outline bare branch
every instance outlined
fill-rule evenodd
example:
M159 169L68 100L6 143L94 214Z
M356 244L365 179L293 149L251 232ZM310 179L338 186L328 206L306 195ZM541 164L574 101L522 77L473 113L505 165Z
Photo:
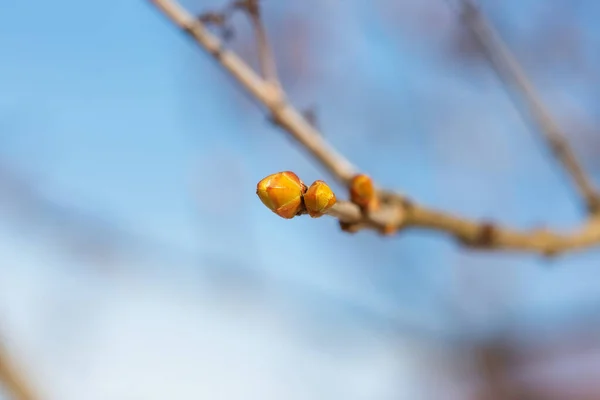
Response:
M580 250L600 244L600 218L594 216L582 227L569 234L562 234L545 229L522 231L501 226L491 222L471 220L428 208L405 201L403 206L398 203L397 207L389 207L368 216L362 215L359 207L351 202L339 201L326 213L338 219L347 226L353 227L352 231L357 231L363 229L385 230L391 233L409 229L422 229L443 233L452 237L462 244L468 247L485 250L500 250L518 252L530 252L537 253L547 256L554 256L567 251Z
M11 358L7 350L2 346L0 346L0 383L4 385L10 394L17 400L36 400L37 398L33 393L33 392L28 381L15 364Z
M373 229L387 235L411 228L442 232L457 239L461 244L474 248L493 250L505 250L540 253L547 256L600 244L600 217L591 217L582 228L570 234L561 234L545 230L521 231L503 227L490 222L470 220L418 205L394 191L378 189L377 196L382 205L369 211L352 202L339 200L325 213L339 220L342 230L354 232L364 229ZM245 62L232 52L224 49L221 42L207 31L202 22L192 17L179 5L171 0L150 0L173 22L188 34L206 51L270 112L274 121L303 146L339 181L351 189L357 170L352 164L330 146L311 123L281 97L273 96L268 82L260 78ZM550 143L562 141L550 119ZM541 120L548 124L542 107L542 112L537 111ZM561 144L552 148L564 148ZM576 172L575 176L586 176ZM538 101L531 101L537 107ZM572 168L570 160L567 165Z
M588 211L594 214L600 212L600 196L566 140L565 135L538 95L536 90L524 70L479 9L471 0L459 0L463 19L481 45L496 73L506 84L513 87L516 93L520 95L533 119L546 139L548 145L553 154L571 177L576 188L586 204Z
M344 184L348 183L356 173L356 168L346 159L332 148L306 119L277 94L275 95L269 84L260 78L244 61L231 51L225 49L221 41L207 30L204 25L175 2L170 0L149 0L155 5L173 22L186 32L205 50L214 57L225 70L244 88L263 105L268 109L274 120L304 147L309 151L314 158L330 171L335 178Z

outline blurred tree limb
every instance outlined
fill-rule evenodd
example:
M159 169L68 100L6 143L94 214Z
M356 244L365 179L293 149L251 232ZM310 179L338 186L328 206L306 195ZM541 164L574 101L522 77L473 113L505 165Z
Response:
M493 41L487 36L491 31L481 14L477 13L477 18L472 18L474 7L467 6L471 2L465 1L467 20L474 24L473 29L488 52L494 58L496 71L508 81L515 82L515 87L521 92L555 155L572 177L576 184L590 211L589 217L578 230L568 233L560 233L544 229L530 230L512 229L492 222L472 220L419 205L398 192L375 188L381 206L368 211L350 201L339 201L326 213L338 219L343 230L353 232L367 228L386 234L391 234L410 228L418 228L443 233L456 239L464 245L478 249L534 252L549 256L593 246L600 245L600 216L598 212L598 195L556 125L535 94L533 88L510 53L497 39ZM358 173L356 168L330 145L311 122L288 102L277 80L275 64L258 11L252 13L252 7L259 7L258 0L244 0L233 4L245 6L252 19L256 34L262 77L235 53L227 49L222 41L208 30L207 19L192 15L174 0L150 0L168 19L186 33L203 49L210 54L231 77L257 100L270 115L272 121L286 132L308 151L337 181L350 189L353 179Z
M35 395L26 376L21 371L12 359L6 348L0 345L0 382L8 391L9 395L12 395L15 400L35 400L39 398Z
M536 90L525 72L516 59L499 37L491 25L485 18L478 7L470 0L459 0L461 8L462 19L478 41L498 76L510 87L514 88L516 94L520 95L532 118L538 126L555 158L560 162L573 181L574 185L585 203L589 212L594 213L600 212L600 195L581 166L574 152L566 141L564 133L538 95Z

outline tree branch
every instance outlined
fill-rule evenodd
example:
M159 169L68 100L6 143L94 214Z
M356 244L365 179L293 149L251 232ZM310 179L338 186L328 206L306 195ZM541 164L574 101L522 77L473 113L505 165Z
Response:
M226 70L230 75L271 113L273 120L297 140L304 147L310 152L312 156L330 171L335 178L343 184L347 184L356 173L356 168L340 154L335 151L300 113L290 106L282 96L272 90L270 85L258 76L244 61L231 51L225 49L223 43L206 29L205 25L191 15L176 2L169 0L149 0L156 6L174 23L186 32Z
M463 20L480 44L497 74L507 85L514 88L516 93L520 95L533 119L546 141L552 153L563 166L583 200L589 212L595 214L600 212L600 195L580 164L574 152L566 141L564 133L544 104L531 81L515 57L503 42L477 6L470 0L460 0Z
M5 348L0 345L0 383L4 385L10 394L17 400L36 400L37 398L33 393L33 391L24 375L18 369Z
M325 213L339 220L342 229L353 232L363 229L373 229L385 234L391 234L408 228L437 231L455 238L462 244L474 248L493 250L504 250L539 253L550 256L566 251L582 249L591 246L600 244L600 217L591 217L583 227L570 234L560 234L546 230L520 231L500 226L490 222L470 220L415 204L402 195L392 191L381 189L377 191L382 205L370 213L352 202L339 200ZM225 49L220 40L208 32L203 23L191 15L173 0L149 0L175 24L192 37L198 45L211 55L232 77L272 114L273 120L291 136L310 152L312 156L340 182L349 187L358 172L354 166L328 144L314 126L309 122L285 100L284 96L273 96L268 82L261 78L240 58L232 52ZM562 142L562 138L555 139L551 132L552 141Z
M379 212L366 216L362 215L359 207L350 202L339 201L326 213L338 219L343 223L363 229L369 229L381 230L385 228L397 231L408 229L422 229L430 231L443 233L453 238L462 244L470 247L485 250L506 250L516 252L530 252L537 253L547 256L553 256L568 251L579 250L600 244L600 217L593 217L582 227L569 234L560 234L547 229L529 230L521 231L498 225L492 222L471 220L406 202L403 206L385 208L385 212Z

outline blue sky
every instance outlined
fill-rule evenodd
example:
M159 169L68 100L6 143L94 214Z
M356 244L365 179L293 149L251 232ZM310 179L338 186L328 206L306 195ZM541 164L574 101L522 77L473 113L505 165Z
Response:
M217 260L228 268L248 269L268 283L270 291L294 306L289 313L309 313L317 325L349 315L367 325L376 320L433 328L456 327L457 322L447 310L457 307L467 310L467 320L478 328L507 320L566 315L595 306L600 299L600 282L597 278L598 250L567 256L551 263L551 269L536 257L477 253L462 250L441 236L413 231L388 240L366 232L351 237L338 231L332 219L283 221L268 212L255 197L255 185L262 177L279 170L294 170L307 182L328 177L303 152L272 126L205 54L144 1L83 2L66 0L52 2L5 0L0 15L0 47L5 51L0 66L0 162L26 175L47 201L106 222L148 242L141 258L127 258L128 266L160 288L162 276L170 276L175 285L198 279ZM487 72L472 75L440 63L439 55L381 23L378 14L355 1L345 9L333 1L321 5L332 14L326 32L332 33L317 50L319 82L295 94L300 99L315 99L327 138L360 167L385 185L399 188L427 204L474 217L492 217L523 228L544 221L554 227L573 227L580 216L576 201L565 180L523 122L499 83ZM28 330L25 314L44 305L36 291L46 287L50 298L75 302L95 287L101 297L111 293L101 278L85 273L87 262L63 255L60 234L47 228L24 232L9 222L1 226L6 262L0 269L0 290L6 289L3 308L16 336ZM594 96L566 78L541 87L554 108L588 106ZM463 292L465 275L478 285L470 295ZM516 7L505 6L503 17L511 19ZM161 259L160 245L177 257ZM497 290L499 298L478 299ZM34 337L26 343L47 343ZM43 330L44 322L30 323ZM300 5L297 12L309 15Z

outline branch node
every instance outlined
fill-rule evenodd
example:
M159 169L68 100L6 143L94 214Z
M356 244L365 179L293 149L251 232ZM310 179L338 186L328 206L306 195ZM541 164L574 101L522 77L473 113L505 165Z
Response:
M347 233L354 234L358 232L362 229L363 224L359 223L351 223L339 220L339 225L341 230Z
M317 113L314 106L313 107L309 107L303 110L302 114L305 119L310 125L316 129L318 129L319 125L318 122Z
M459 241L465 245L470 246L476 248L490 248L494 245L497 234L497 228L495 224L491 222L486 221L481 223L476 231L473 236L466 236L459 237Z
M197 20L202 23L208 26L214 26L220 29L220 35L224 41L230 41L234 37L235 33L233 26L229 22L230 16L230 12L226 11L222 12L205 12L197 16Z

